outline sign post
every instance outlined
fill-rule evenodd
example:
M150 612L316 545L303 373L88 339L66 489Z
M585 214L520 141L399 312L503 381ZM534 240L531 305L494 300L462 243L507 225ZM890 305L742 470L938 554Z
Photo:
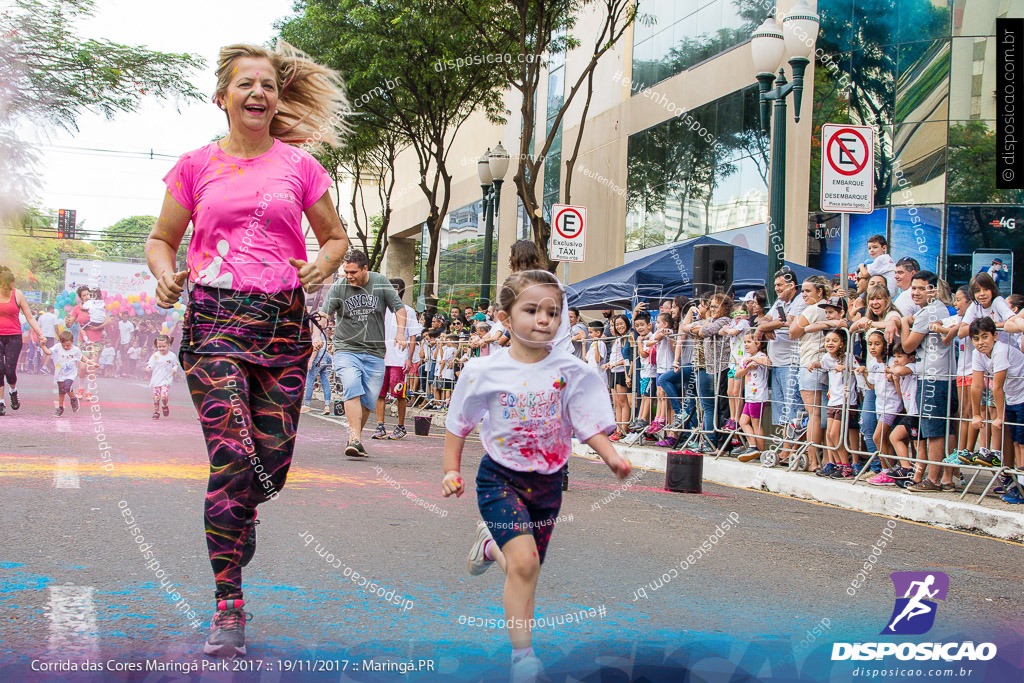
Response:
M587 207L556 204L552 206L552 229L549 247L549 258L553 261L562 261L583 263L585 254L585 243L587 212Z

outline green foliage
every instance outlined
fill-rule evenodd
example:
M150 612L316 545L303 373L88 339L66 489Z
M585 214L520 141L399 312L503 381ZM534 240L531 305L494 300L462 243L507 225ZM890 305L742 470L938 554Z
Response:
M102 238L109 241L100 242L97 246L97 252L106 256L140 258L145 258L145 240L155 224L157 219L153 216L132 216L121 220L102 231Z
M63 291L64 281L64 257L61 253L91 254L96 252L92 244L76 240L38 239L27 236L23 237L0 237L0 251L3 255L4 264L12 268L16 279L16 287L27 290L39 290L50 293Z
M947 201L951 203L1002 203L1017 204L1024 203L1024 190L1000 190L996 188L997 166L996 134L982 121L951 124L949 128L947 168Z

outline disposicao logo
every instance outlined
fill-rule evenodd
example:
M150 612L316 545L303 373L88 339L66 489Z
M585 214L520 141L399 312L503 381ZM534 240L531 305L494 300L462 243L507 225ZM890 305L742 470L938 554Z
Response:
M920 635L928 632L933 627L937 609L936 599L945 601L949 586L949 577L943 572L892 572L890 577L894 585L896 598L894 608L888 624L882 631L882 635Z
M881 631L881 635L923 635L933 627L937 610L937 600L946 601L949 585L949 577L943 572L892 572L890 577L894 585L896 598L893 610L885 628ZM833 643L832 660L880 660L893 655L900 660L986 661L995 658L998 648L992 643L975 643L968 641L943 643L930 642L920 643L871 642L865 643Z

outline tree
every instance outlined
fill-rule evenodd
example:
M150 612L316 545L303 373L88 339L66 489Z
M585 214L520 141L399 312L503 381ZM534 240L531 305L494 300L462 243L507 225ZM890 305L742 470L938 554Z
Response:
M441 227L450 205L451 175L447 166L451 144L460 127L474 111L483 110L491 122L503 123L501 93L505 82L490 63L469 64L457 69L444 69L448 62L479 51L479 41L474 29L467 27L447 1L431 0L300 0L296 6L298 16L279 25L282 37L319 61L340 71L361 114L369 116L411 148L417 161L420 189L429 204L425 221L430 243L425 266L427 273L433 274L437 260ZM435 282L421 283L428 308L436 306Z
M194 55L163 53L100 39L82 38L75 30L75 23L94 15L93 0L10 0L10 6L0 16L0 121L0 214L17 214L37 186L33 171L36 158L22 134L25 128L59 128L77 132L77 120L83 111L100 113L111 119L118 113L136 111L145 96L161 99L203 99L203 94L184 78L184 74L204 66L204 60Z
M145 241L157 219L153 216L133 216L121 220L102 231L102 239L107 240L96 245L98 253L107 256L127 258L145 258Z
M550 227L542 214L542 203L538 198L538 185L545 160L562 129L566 113L581 90L586 93L572 151L566 161L565 191L562 197L566 203L571 201L572 174L577 160L593 92L593 74L598 62L618 41L636 17L636 3L630 0L455 0L451 3L462 13L466 26L476 31L482 49L475 49L474 54L506 55L511 44L514 59L502 60L492 65L521 96L522 127L517 169L513 181L533 228L533 239L546 259ZM570 33L582 12L593 7L601 7L603 21L590 49L591 58L569 89L555 115L549 111L546 118L552 120L538 153L534 156L534 138L536 133L537 96L547 53L576 49L583 43ZM549 261L548 268L553 271L558 263Z
M0 250L4 255L4 264L10 266L16 278L16 287L24 289L55 293L64 291L64 253L91 254L96 251L92 244L76 240L39 239L27 236L7 236L0 239Z

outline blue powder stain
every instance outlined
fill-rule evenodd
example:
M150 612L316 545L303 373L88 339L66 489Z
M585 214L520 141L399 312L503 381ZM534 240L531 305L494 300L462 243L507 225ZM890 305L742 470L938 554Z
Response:
M26 565L19 563L0 563L0 569L9 569L13 568L22 567Z

